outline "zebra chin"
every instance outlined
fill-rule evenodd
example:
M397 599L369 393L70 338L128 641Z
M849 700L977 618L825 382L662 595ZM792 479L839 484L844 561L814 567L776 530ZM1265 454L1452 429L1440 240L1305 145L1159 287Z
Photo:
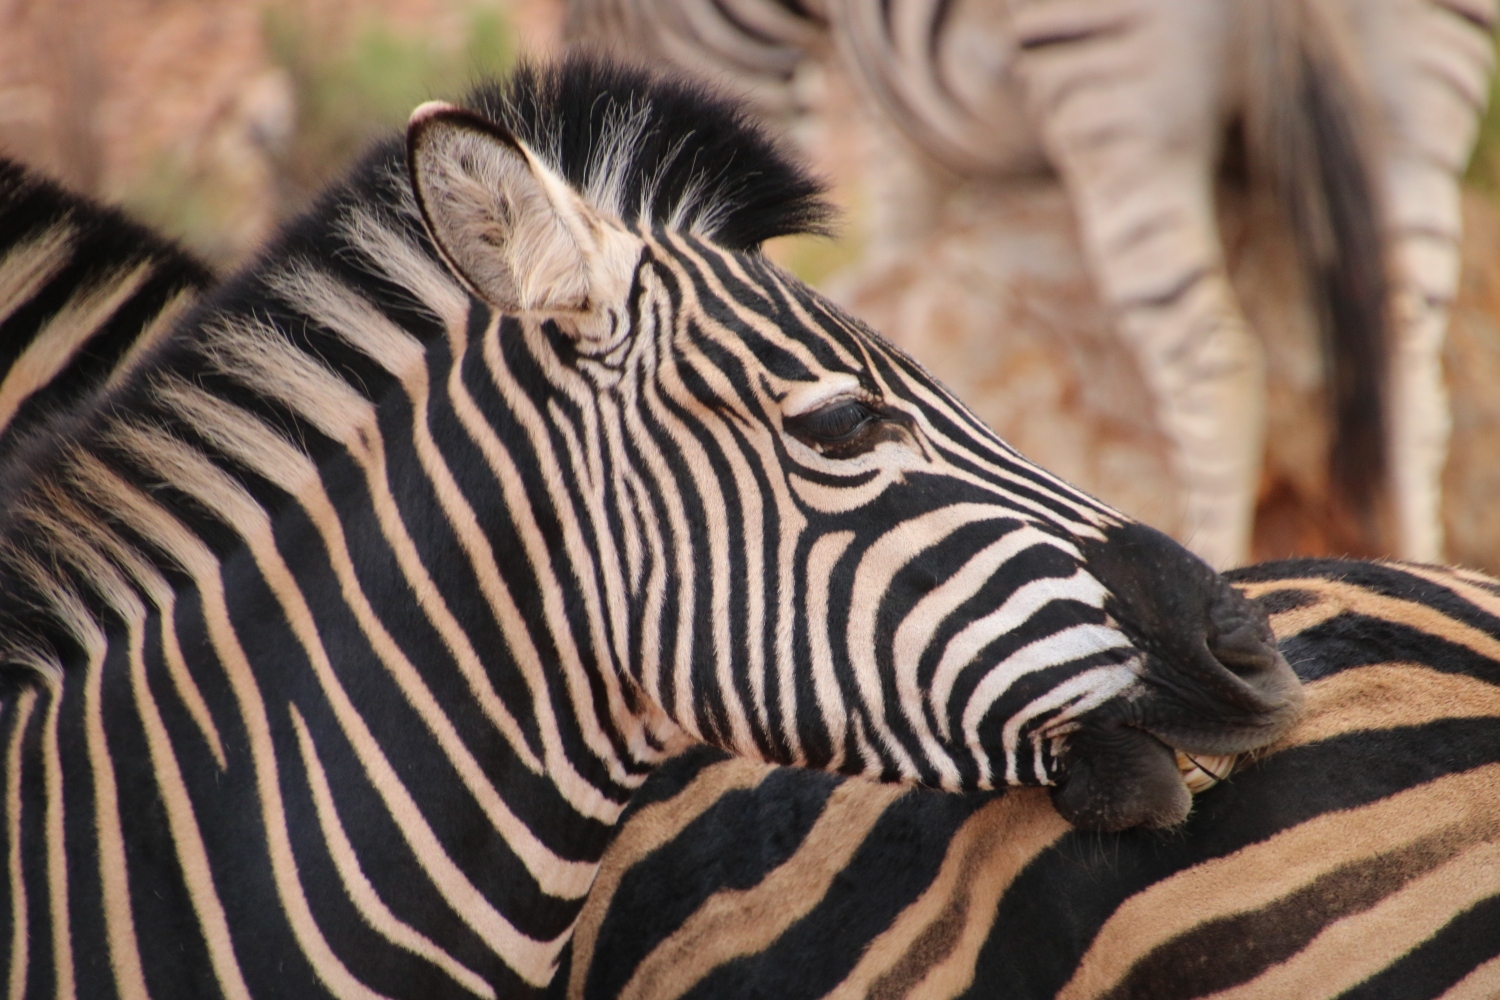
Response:
M1176 752L1231 756L1265 747L1283 735L1298 719L1304 701L1300 683L1276 645L1265 612L1175 541L1145 525L1133 523L1110 529L1104 542L1085 544L1086 566L1111 593L1105 608L1142 655L1134 665L1139 682L1077 717L1058 760L1053 800L1063 816L1079 828L1114 831L1136 826L1167 827L1185 820L1192 800L1176 761Z

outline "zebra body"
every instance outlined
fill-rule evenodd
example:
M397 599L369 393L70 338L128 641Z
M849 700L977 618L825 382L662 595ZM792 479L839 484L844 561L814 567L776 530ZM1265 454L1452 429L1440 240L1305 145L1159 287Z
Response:
M116 212L90 202L0 157L0 314L0 458L27 440L31 429L83 404L92 392L123 377L213 279L210 270L190 254Z
M1307 684L1308 711L1297 727L1196 802L1181 830L1097 835L1072 830L1044 800L1023 789L996 795L942 796L775 768L696 749L653 774L628 812L585 907L558 995L659 1000L682 997L919 997L1110 998L1273 997L1411 1000L1500 996L1500 582L1473 573L1412 565L1306 560L1260 565L1230 575L1269 608L1283 651Z
M95 399L45 424L0 471L0 743L5 749L5 979L11 996L525 996L548 987L620 811L653 767L694 740L754 758L950 788L1048 784L1066 813L1093 827L1176 823L1190 804L1169 749L1230 753L1271 741L1295 719L1301 695L1260 614L1183 548L1054 479L1000 442L906 357L758 256L762 239L818 224L817 190L730 106L688 86L578 58L474 92L467 108L426 104L413 115L405 147L382 145L242 272L220 284Z
M1015 177L1054 168L1068 189L1097 288L1156 399L1159 423L1172 443L1185 496L1189 544L1218 566L1245 560L1264 448L1265 361L1229 284L1214 209L1214 181L1231 132L1244 138L1253 174L1283 202L1326 349L1324 383L1334 435L1328 454L1337 515L1352 524L1347 547L1429 561L1441 557L1440 485L1449 427L1440 349L1458 278L1459 185L1487 94L1495 6L1492 0L1290 0L1238 5L1165 0L920 0L875 4L852 0L805 5L779 0L699 1L572 0L570 28L575 37L714 70L756 93L786 93L772 108L795 103L796 56L826 58L830 48L882 113L927 161L963 176ZM872 242L897 253L910 213L897 208L877 214Z

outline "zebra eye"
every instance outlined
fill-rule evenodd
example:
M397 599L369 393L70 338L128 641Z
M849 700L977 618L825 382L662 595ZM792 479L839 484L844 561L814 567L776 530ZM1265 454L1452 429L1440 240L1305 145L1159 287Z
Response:
M784 425L787 432L814 449L833 457L849 457L867 450L871 444L869 432L879 424L881 415L860 399L844 398L803 414L786 418Z

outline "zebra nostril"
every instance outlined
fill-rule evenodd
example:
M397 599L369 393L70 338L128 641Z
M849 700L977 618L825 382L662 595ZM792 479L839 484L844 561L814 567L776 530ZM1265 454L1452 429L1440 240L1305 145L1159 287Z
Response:
M1227 754L1246 751L1272 742L1296 720L1303 701L1298 680L1278 649L1263 608L1236 590L1198 558L1161 533L1141 525L1127 525L1111 531L1104 542L1086 550L1087 566L1112 594L1106 607L1145 655L1141 679L1151 694L1136 704L1135 724L1170 746L1195 753Z
M1204 639L1208 652L1221 667L1244 684L1242 690L1228 699L1264 716L1264 723L1271 728L1285 728L1300 712L1302 697L1300 685L1279 649L1267 618L1260 607L1226 584L1209 607Z
M1262 610L1238 591L1225 584L1209 607L1205 641L1209 651L1220 664L1243 680L1253 683L1255 679L1280 670L1284 661L1276 645L1275 637Z
M1248 680L1278 667L1281 657L1268 630L1259 622L1244 620L1226 633L1222 631L1208 639L1208 647L1213 656L1225 667L1240 678Z

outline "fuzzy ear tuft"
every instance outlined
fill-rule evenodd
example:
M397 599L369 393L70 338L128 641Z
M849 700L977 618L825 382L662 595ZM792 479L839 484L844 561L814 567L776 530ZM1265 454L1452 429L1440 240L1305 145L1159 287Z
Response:
M407 164L417 202L429 232L451 269L483 300L507 312L584 313L593 311L634 264L634 243L617 223L599 213L505 128L473 112L441 102L427 102L416 109L408 122Z

